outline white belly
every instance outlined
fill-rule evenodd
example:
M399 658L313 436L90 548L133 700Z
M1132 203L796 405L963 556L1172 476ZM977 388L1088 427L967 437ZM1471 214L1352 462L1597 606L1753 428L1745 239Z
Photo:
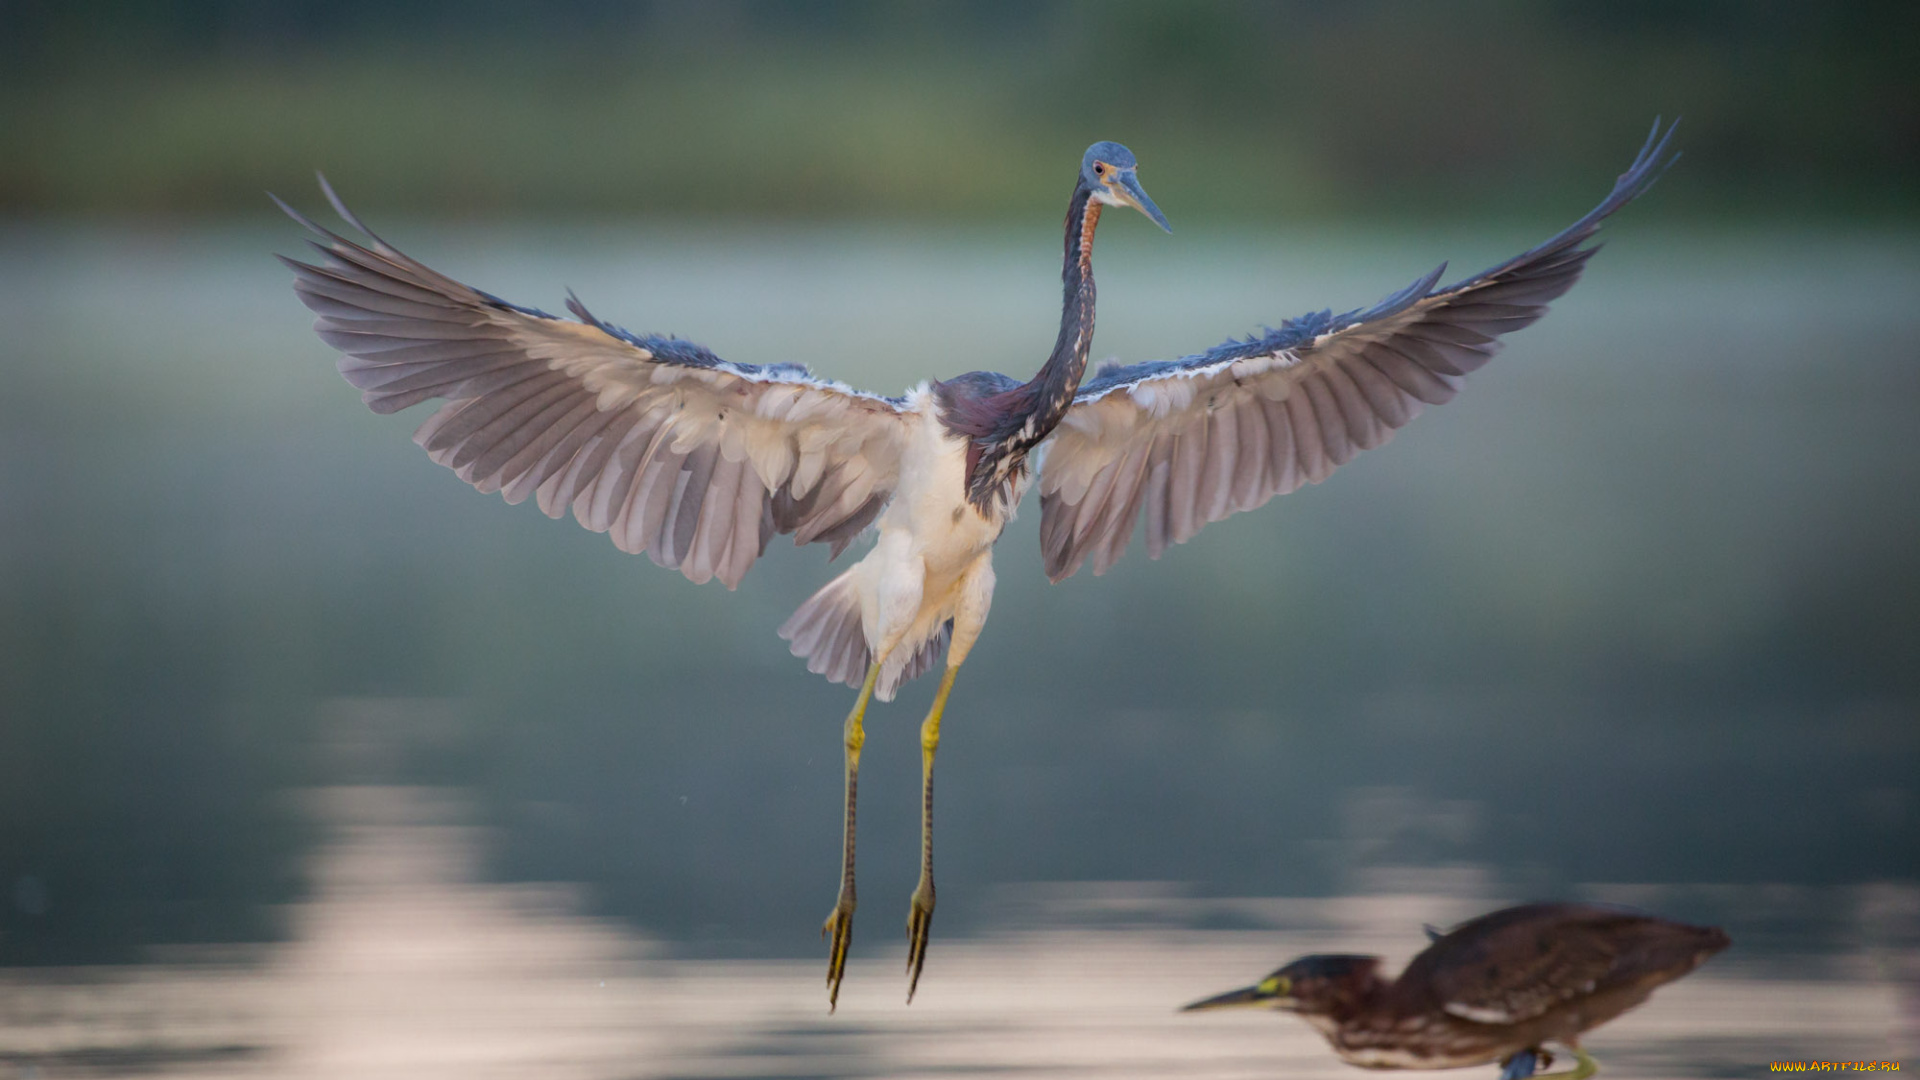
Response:
M950 619L954 621L954 660L964 656L985 619L992 591L991 552L1007 521L982 516L966 498L965 440L949 435L934 415L930 395L916 391L913 436L906 449L894 497L876 523L879 541L854 571L862 605L864 629L875 655L888 654L890 663L901 663Z
M930 580L956 576L977 557L989 551L1005 527L1006 519L992 520L982 516L966 498L965 440L949 434L934 416L930 403L916 415L916 430L901 464L900 483L894 498L877 523L880 533L903 532L910 538L912 551L923 561Z

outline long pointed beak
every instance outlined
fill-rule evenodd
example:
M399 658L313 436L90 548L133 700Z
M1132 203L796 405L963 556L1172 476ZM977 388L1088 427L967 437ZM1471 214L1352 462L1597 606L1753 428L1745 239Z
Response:
M1265 1007L1274 1000L1275 995L1261 992L1260 986L1252 986L1232 991L1188 1004L1181 1009L1182 1012L1230 1008Z
M1119 192L1123 198L1167 232L1171 233L1171 227L1164 215L1145 192L1133 171L1129 170L1119 174L1115 179Z

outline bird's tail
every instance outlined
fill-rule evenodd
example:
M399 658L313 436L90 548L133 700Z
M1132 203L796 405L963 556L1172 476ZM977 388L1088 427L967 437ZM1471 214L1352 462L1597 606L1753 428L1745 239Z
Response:
M835 578L802 604L778 630L779 637L789 641L792 654L807 660L807 669L834 682L860 687L870 663L871 654L865 634L859 597L854 587L851 568Z
M863 681L873 657L863 623L861 606L850 568L816 592L778 629L779 636L789 642L792 654L807 660L808 671L857 689ZM898 687L931 669L944 650L951 633L951 620L942 624L926 640L903 642L876 682L875 695L881 701L891 701Z
M882 701L891 701L898 687L930 670L942 655L951 635L952 623L951 619L945 621L923 640L902 642L891 660L884 666L877 681L875 695ZM905 655L905 660L896 659Z

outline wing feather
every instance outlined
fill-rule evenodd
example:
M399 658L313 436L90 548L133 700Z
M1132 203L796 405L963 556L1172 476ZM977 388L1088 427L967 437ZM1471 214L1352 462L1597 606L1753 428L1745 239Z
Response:
M1215 520L1229 512L1238 440L1237 428L1233 421L1237 410L1222 407L1206 414L1206 447L1196 507L1203 522Z
M1716 930L1669 922L1626 909L1574 903L1542 903L1504 909L1467 922L1440 937L1411 962L1396 982L1395 993L1417 993L1428 999L1419 1003L1476 1023L1511 1025L1533 1020L1571 999L1606 991L1648 992L1657 984L1678 976L1725 945L1725 936Z
M1532 324L1574 284L1598 245L1584 246L1608 216L1646 191L1674 159L1666 153L1673 129L1656 123L1638 157L1601 204L1546 243L1468 279L1436 288L1445 264L1369 308L1335 316L1328 310L1285 322L1279 329L1188 357L1106 369L1081 386L1064 420L1051 436L1040 475L1043 556L1049 577L1059 582L1092 558L1099 574L1120 557L1143 515L1148 555L1157 559L1169 543L1185 543L1206 524L1322 479L1364 450L1382 445L1429 406L1451 401L1465 377L1488 362L1500 346L1499 337Z
M1613 968L1617 952L1609 941L1597 934L1564 931L1558 934L1511 935L1515 949L1504 965L1484 965L1475 971L1448 971L1435 986L1443 997L1442 1008L1448 1013L1481 1023L1512 1024L1535 1018L1570 998L1590 993Z
M499 492L513 504L535 496L542 511L555 519L570 510L581 524L700 583L715 577L735 587L776 532L794 533L798 542L827 541L836 555L875 518L892 495L905 438L901 399L882 398L818 378L797 365L733 365L682 339L636 336L599 320L570 298L575 323L509 303L441 275L391 247L360 223L322 180L322 188L340 216L364 234L364 244L329 231L282 203L281 208L315 234L319 263L281 258L295 272L295 293L315 313L318 336L342 353L339 370L373 411L388 414L437 397L446 402L417 428L413 438L431 457L483 492Z
M1308 464L1307 477L1310 483L1319 483L1337 466L1344 463L1338 455L1345 442L1344 423L1323 380L1315 373L1303 379L1301 390L1289 398L1290 416L1296 426L1296 447L1303 451L1303 460Z
M1303 483L1288 404L1284 398L1267 398L1263 396L1258 399L1259 407L1266 418L1270 458L1268 474L1269 490L1277 494L1285 494L1297 489ZM1123 538L1118 545L1124 550L1125 542Z
M1230 492L1232 503L1238 509L1251 509L1263 503L1269 487L1267 480L1269 457L1267 420L1256 398L1250 395L1233 405L1238 443L1233 449L1234 470Z

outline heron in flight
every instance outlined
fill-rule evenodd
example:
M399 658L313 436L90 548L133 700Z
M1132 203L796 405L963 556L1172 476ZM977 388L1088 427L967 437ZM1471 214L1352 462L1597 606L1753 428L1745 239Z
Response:
M1195 1002L1182 1011L1259 1007L1295 1013L1315 1026L1345 1062L1368 1068L1440 1069L1502 1063L1501 1080L1587 1080L1598 1068L1578 1042L1581 1035L1644 1003L1656 988L1684 976L1731 943L1720 928L1689 925L1612 906L1537 902L1479 916L1444 934L1429 930L1432 943L1391 982L1379 976L1379 956L1311 955L1292 961L1256 985ZM1558 1041L1575 1055L1574 1069L1536 1076L1536 1065L1552 1062L1542 1044Z
M808 599L778 631L812 672L859 689L845 726L845 815L840 892L826 924L830 1009L837 1000L855 911L855 804L866 707L944 660L943 676L921 731L923 782L920 879L909 900L908 1001L922 971L935 900L932 860L932 772L949 691L986 621L995 586L992 547L1037 479L1045 572L1056 583L1090 562L1098 575L1122 555L1142 518L1151 558L1215 521L1327 476L1361 450L1380 445L1428 405L1445 402L1498 348L1498 336L1528 325L1575 282L1595 248L1582 246L1606 217L1647 189L1662 168L1668 139L1657 122L1638 158L1600 205L1543 245L1455 284L1436 288L1445 264L1373 306L1338 315L1325 310L1181 359L1108 367L1084 378L1094 329L1093 239L1104 208L1131 208L1169 227L1138 179L1135 155L1115 142L1094 143L1077 171L1065 222L1062 317L1054 347L1031 380L979 370L884 397L821 378L795 363L733 363L686 339L631 332L597 317L570 295L572 321L507 301L438 273L375 237L321 179L329 203L364 239L353 242L276 203L316 234L317 264L284 259L321 338L343 354L338 368L376 413L391 413L433 398L445 401L414 433L414 442L477 489L565 515L697 583L738 584L775 534L827 545L836 557L871 527L878 535L867 554Z

